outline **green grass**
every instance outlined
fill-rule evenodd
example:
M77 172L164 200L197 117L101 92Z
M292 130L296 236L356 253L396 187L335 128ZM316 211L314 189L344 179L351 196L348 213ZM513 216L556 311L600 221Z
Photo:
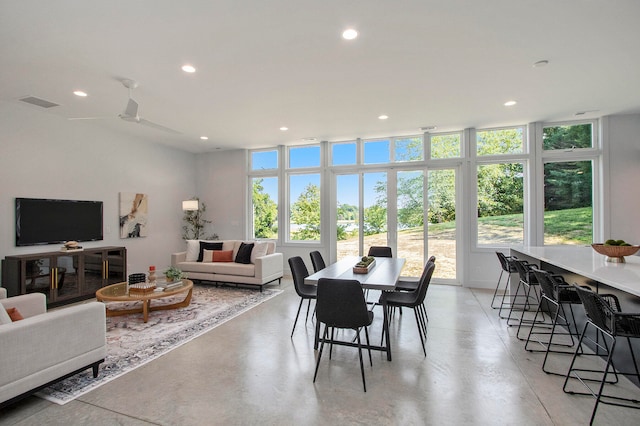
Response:
M581 208L569 209L545 212L544 219L545 239L548 240L552 239L566 243L583 244L592 244L592 209L588 207ZM484 217L478 219L479 224L489 225L499 227L519 229L523 229L523 214L512 214L508 215ZM429 224L429 232L433 235L455 229L455 222L447 222L438 224Z
M592 244L592 226L593 228L592 209L589 207L571 209L548 211L544 213L544 220L545 240L554 240L561 243ZM523 214L514 214L512 215L507 215L479 218L478 221L484 224L505 227L510 227L522 229L523 225Z

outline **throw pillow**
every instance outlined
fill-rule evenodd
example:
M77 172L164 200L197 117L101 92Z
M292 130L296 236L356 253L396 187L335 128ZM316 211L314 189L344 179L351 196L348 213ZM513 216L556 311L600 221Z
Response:
M0 325L9 324L12 322L12 321L6 310L3 305L0 304Z
M229 250L225 251L223 250L219 250L221 251L213 251L213 262L233 262L233 250Z
M255 263L255 259L259 257L265 256L267 253L268 247L268 243L266 242L256 242L251 253L250 261L253 265Z
M213 262L213 258L214 254L217 251L204 249L203 251L203 255L202 262L204 263L209 262Z
M203 252L205 249L210 250L222 250L222 247L223 243L221 242L214 242L200 241L200 248L199 255L197 260L198 262L202 262L203 258Z
M235 261L236 263L249 264L251 263L251 253L253 249L254 245L253 243L249 244L241 243L236 256Z
M189 262L193 262L197 261L200 246L199 245L199 240L187 240L186 258L185 261Z
M7 308L6 311L10 318L13 322L18 321L24 319L24 318L15 306L14 308Z

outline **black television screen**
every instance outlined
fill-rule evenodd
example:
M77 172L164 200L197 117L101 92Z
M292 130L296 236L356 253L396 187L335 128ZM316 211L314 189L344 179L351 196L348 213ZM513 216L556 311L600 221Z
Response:
M48 199L16 198L15 205L16 229L16 246L23 246L59 243L69 241L94 241L103 239L103 201L81 201Z

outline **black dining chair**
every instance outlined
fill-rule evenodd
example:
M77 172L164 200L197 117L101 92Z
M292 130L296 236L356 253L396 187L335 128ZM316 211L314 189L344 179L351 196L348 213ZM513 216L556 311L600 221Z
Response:
M304 262L300 256L296 256L288 259L288 260L292 275L296 292L301 298L300 302L294 322L291 334L292 338L304 299L308 300L306 320L308 320L311 300L316 299L317 291L317 287L313 285L305 284L304 279L310 275Z
M372 324L374 314L367 309L367 305L361 285L357 280L347 280L322 278L318 281L316 311L317 322L325 324L324 331L317 359L313 381L315 384L325 341L331 344L330 357L333 344L334 329L355 329L364 391L366 393L366 385L362 354L362 346L360 336L360 330L364 328L371 367L372 362L368 331L366 327ZM331 338L329 339L329 329L331 329Z
M435 263L430 261L426 263L418 284L418 288L414 291L410 292L401 291L385 292L381 295L379 303L383 306L388 318L390 315L390 309L396 307L400 308L404 307L413 308L424 354L426 355L425 343L427 331L426 326L427 317L426 310L424 303L429 284L435 268Z
M415 291L418 287L419 282L420 278L418 277L405 277L401 276L398 281L396 286L396 290L405 291ZM431 262L435 263L436 257L431 255L427 262Z
M317 272L323 269L325 269L326 265L323 258L321 253L318 251L314 251L310 253L310 256L314 270L314 272Z
M598 294L587 288L573 284L584 307L588 320L585 324L583 329L563 386L563 391L570 394L589 395L595 397L595 402L589 424L593 423L599 404L605 404L622 407L640 409L640 404L637 398L628 398L620 392L614 395L604 393L605 384L610 385L618 382L618 375L635 377L636 381L640 380L640 371L639 360L635 353L631 338L640 339L640 313L622 312L618 298L612 294ZM617 338L626 339L635 371L617 371L613 364L613 355L616 348ZM606 359L606 364L602 370L595 370L591 368L577 368L576 363L579 354L581 360L587 358L599 360ZM578 392L570 390L569 379L576 379L587 388L589 392ZM580 352L581 344L586 339L597 348L594 353ZM590 381L598 381L598 389L593 389L588 385ZM588 333L589 328L593 329L597 339L593 340L593 335ZM609 374L615 377L611 380L606 380ZM594 373L601 378L594 380Z
M371 246L368 252L368 256L379 257L386 257L390 258L393 257L391 247L385 246Z

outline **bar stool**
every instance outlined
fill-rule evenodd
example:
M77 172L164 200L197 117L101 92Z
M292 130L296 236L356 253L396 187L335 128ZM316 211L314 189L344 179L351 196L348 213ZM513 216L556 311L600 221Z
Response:
M640 313L629 313L621 312L619 301L615 295L607 294L599 295L589 289L574 285L584 307L588 318L581 335L563 386L563 391L571 394L590 395L596 398L589 424L593 424L599 403L629 408L640 409L640 399L609 395L602 393L606 384L613 384L617 382L617 375L634 376L640 381L640 373L636 356L631 343L631 338L640 338ZM591 341L596 346L597 350L595 354L582 353L581 358L589 356L601 357L606 355L606 364L604 370L594 370L575 367L576 359L579 354L578 350L584 339ZM626 338L635 370L634 372L621 372L616 370L612 360L615 349L616 349L616 337ZM574 378L581 382L590 392L578 392L566 390L570 378ZM601 374L602 378L598 380L588 377L581 376L582 373L596 373ZM586 335L587 331L590 327L596 330L597 341ZM599 381L599 387L596 392L589 386L588 381ZM615 381L607 381L608 374L614 374ZM600 353L601 349L605 354Z
M566 373L558 373L546 370L546 364L549 353L573 354L573 351L550 349L554 347L564 347L569 348L574 346L581 333L577 328L573 307L574 304L581 304L580 297L573 287L566 282L563 276L539 269L533 267L532 271L540 285L541 299L525 344L525 350L532 352L546 352L542 365L542 370L546 373L564 376ZM545 319L545 314L543 310L543 303L547 307L552 318L550 331L538 331L538 315L542 314L543 324L548 324ZM532 340L532 336L549 335L548 341ZM534 342L539 344L545 349L541 350L530 349L529 344ZM568 336L570 341L553 342L556 336ZM564 305L568 303L572 321L568 320ZM566 327L568 331L556 331L558 325Z
M505 304L505 298L509 287L511 274L517 272L514 265L512 261L517 258L514 256L507 256L500 252L496 251L497 256L501 267L500 273L490 306L494 309L500 309L499 313L501 316L502 309ZM499 289L503 275L506 271L507 277L504 287L500 305L494 305L496 298L497 298Z
M519 275L519 280L518 285L510 306L509 314L507 318L507 324L510 326L518 326L516 337L520 340L525 340L525 338L520 336L520 332L522 324L533 324L533 320L523 318L525 311L529 311L533 306L537 307L541 301L535 288L539 287L539 284L531 269L537 266L521 259L514 259L513 263ZM521 311L520 319L512 318L514 307L519 307L514 311ZM519 297L525 299L521 302L517 302ZM524 294L519 294L522 287ZM513 324L512 321L518 321Z

